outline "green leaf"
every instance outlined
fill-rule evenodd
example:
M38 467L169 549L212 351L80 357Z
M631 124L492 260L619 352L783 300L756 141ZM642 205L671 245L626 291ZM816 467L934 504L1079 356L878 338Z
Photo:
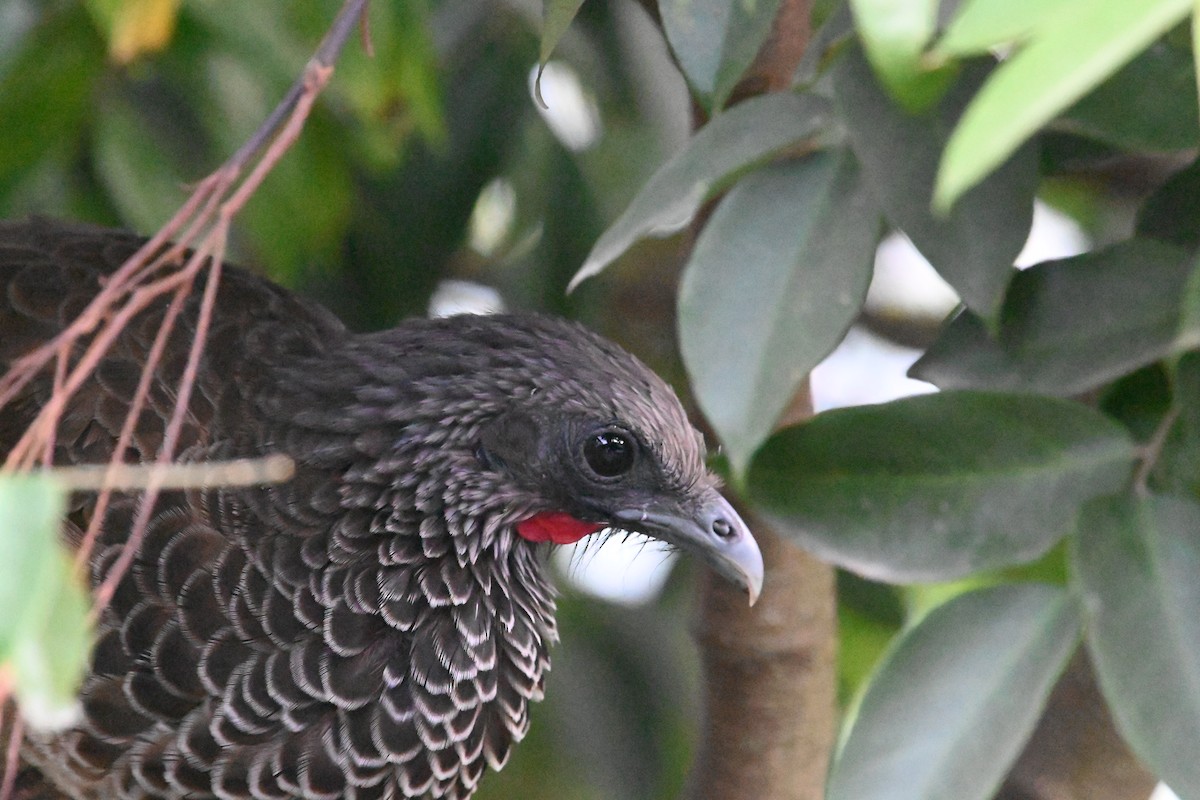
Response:
M1136 234L1141 237L1151 238L1189 248L1200 246L1200 158L1175 173L1143 202L1137 216Z
M574 19L585 0L543 0L543 17L542 32L539 55L539 63L543 65L548 61L559 41Z
M1182 498L1159 496L1147 498L1106 498L1089 505L1083 513L1072 556L1078 587L1088 619L1088 643L1101 687L1121 733L1141 759L1181 797L1200 797L1200 760L1196 760L1194 743L1200 740L1200 614L1200 584L1195 577L1200 573L1200 504Z
M586 279L597 274L638 240L647 236L665 237L682 229L689 223L704 202L734 181L739 175L769 160L778 153L815 135L823 129L828 117L828 103L817 96L784 92L770 94L745 101L717 117L705 126L649 179L627 209L599 239L569 285L569 291Z
M1200 141L1200 121L1194 63L1190 52L1164 41L1154 43L1144 52L1065 112L1058 126L1125 150L1169 151L1195 148Z
M1173 371L1171 404L1178 415L1169 432L1151 475L1152 485L1156 490L1200 497L1200 353L1188 352L1179 359ZM1153 421L1161 426L1165 413L1164 409ZM1151 392L1143 392L1143 397L1150 395L1152 400L1142 402L1149 406L1154 399Z
M136 230L155 231L167 221L187 196L184 178L173 168L178 162L165 152L153 127L122 97L115 93L96 109L93 133L93 149L97 174L125 222Z
M988 69L978 64L965 72L935 108L916 117L896 107L878 85L859 51L846 52L833 76L838 108L846 123L851 144L862 165L863 174L892 225L904 231L922 253L959 294L968 307L991 321L998 311L1016 259L1028 237L1032 220L1034 195L1038 179L1035 148L1022 148L1002 167L964 196L949 214L935 217L930 210L938 164L950 129L985 77Z
M765 440L805 375L835 347L858 314L869 283L879 225L878 214L858 181L857 166L849 153L820 152L798 160L765 167L740 181L716 209L696 244L681 281L679 300L679 335L682 353L699 405L719 435L735 473L742 474L754 450Z
M1134 3L1096 3L1091 0L1074 0L1069 13L1055 14L1052 24L1040 28L1036 37L1000 66L971 103L947 145L934 194L935 208L947 211L963 193L993 171L1041 127L1105 79L1184 17L1191 7L1191 0L1144 0Z
M716 110L722 107L742 75L754 60L771 30L781 0L660 0L659 7L664 31L678 62L692 87L709 110Z
M1052 22L1055 16L1071 12L1076 0L965 0L959 6L957 12L932 50L935 58L949 58L987 54L998 46L1024 40L1040 28Z
M1018 274L1012 282L1002 311L999 340L990 339L981 322L965 313L954 319L909 374L944 388L974 388L1031 392L1068 396L1097 387L1163 357L1195 346L1200 340L1200 318L1191 320L1183 312L1194 267L1188 252L1156 241L1134 239L1094 252L1062 260L1045 262Z
M52 568L48 566L54 555L65 502L63 490L51 480L41 476L4 475L0 480L0 653L5 644L11 644L31 617L35 620L45 612L46 596L42 586L44 577Z
M1078 507L1092 497L1114 491L1127 482L1136 451L1125 430L1097 412L1076 403L1032 396L945 392L878 405L833 410L773 436L756 455L748 472L748 494L756 507L779 526L780 531L821 558L875 579L896 582L948 580L1036 559L1073 528Z
M0 77L0 185L0 197L22 176L32 170L51 153L64 159L72 153L89 113L90 94L97 79L104 74L104 46L82 7L75 5L64 13L51 16L48 22L25 37L22 49L9 61Z
M86 618L88 606L86 595L73 574L71 561L58 543L58 534L65 505L65 490L51 479L43 476L6 476L0 479L0 665L6 664L13 670L15 694L25 717L37 728L59 728L75 719L76 699L91 645Z
M991 797L1032 732L1053 685L1079 641L1080 613L1065 590L1034 584L991 587L962 595L936 609L898 640L872 681L832 764L825 797L831 800L984 800Z
M37 730L60 730L79 721L78 693L82 684L92 648L92 637L88 621L89 603L87 592L73 573L73 561L59 548L55 548L48 562L50 569L38 591L49 596L45 618L40 626L27 628L15 641L11 658L15 681L15 695L23 717Z
M890 94L909 111L921 111L937 99L952 76L952 72L930 70L923 60L924 48L934 34L937 22L938 0L849 0L857 28L868 58Z

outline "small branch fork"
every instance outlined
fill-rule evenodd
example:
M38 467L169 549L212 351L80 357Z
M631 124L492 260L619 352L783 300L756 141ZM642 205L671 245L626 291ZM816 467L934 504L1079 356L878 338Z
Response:
M54 370L53 394L3 463L4 472L27 471L39 464L51 467L57 427L72 396L91 376L124 328L143 310L169 296L170 302L150 351L112 457L98 485L90 474L90 484L101 491L92 518L76 557L77 571L85 569L116 484L128 481L128 467L121 460L130 443L172 331L199 275L208 271L186 367L176 389L176 400L154 468L143 477L144 491L127 544L94 596L93 617L105 608L142 542L155 501L171 475L166 469L175 456L213 312L231 221L298 137L318 96L330 79L336 61L357 25L369 53L368 0L346 0L303 72L262 125L223 165L201 181L173 218L107 279L100 291L79 316L58 335L16 361L0 379L0 411L46 368ZM0 782L0 800L8 797L13 771L7 768ZM4 707L10 686L0 685L0 710ZM80 349L82 353L73 363L72 356Z

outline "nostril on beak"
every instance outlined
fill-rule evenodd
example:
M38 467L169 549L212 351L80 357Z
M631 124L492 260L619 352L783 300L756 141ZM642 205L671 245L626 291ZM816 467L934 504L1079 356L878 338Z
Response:
M719 538L730 538L734 533L734 527L729 521L722 517L717 517L712 524L712 530Z

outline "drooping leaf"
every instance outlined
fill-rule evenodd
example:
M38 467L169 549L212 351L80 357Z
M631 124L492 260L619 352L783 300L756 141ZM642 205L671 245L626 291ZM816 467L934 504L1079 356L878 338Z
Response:
M997 314L1017 256L1026 241L1032 221L1034 195L1038 179L1035 148L1023 147L1007 163L964 196L948 214L935 216L931 208L935 176L948 133L987 74L987 67L978 63L964 73L934 109L916 116L899 109L880 88L859 51L846 52L833 73L838 109L846 121L851 145L862 164L863 174L892 225L901 228L973 311L991 321Z
M938 0L850 0L849 4L854 14L856 26L868 58L889 93L908 110L916 112L926 108L937 99L952 77L952 72L929 68L923 57L925 47L936 29Z
M681 281L679 301L679 334L682 353L700 406L720 437L735 473L742 473L754 450L767 437L804 376L835 347L857 315L867 290L879 227L878 213L857 179L857 166L849 153L820 152L795 161L768 166L743 179L724 198L697 241Z
M777 524L781 532L820 557L874 579L896 582L946 580L1034 560L1072 529L1079 506L1090 498L1115 491L1127 482L1135 452L1131 440L1120 426L1085 406L1052 398L948 391L879 405L832 410L773 436L757 453L748 472L747 490L755 506Z
M955 318L911 370L911 375L944 388L968 388L1023 391L1068 396L1099 386L1170 354L1194 347L1200 339L1200 317L1192 321L1184 312L1194 266L1188 252L1160 242L1134 239L1101 250L1066 259L1042 263L1015 276L1001 314L999 339L990 338L979 321L964 313Z
M1193 743L1200 740L1200 616L1195 612L1200 605L1200 539L1200 506L1194 500L1167 496L1144 498L1123 497L1099 499L1084 510L1072 555L1076 578L1088 618L1088 643L1103 693L1125 739L1156 775L1173 788L1180 797L1200 796L1200 760L1196 759Z
M783 92L750 99L717 117L704 127L648 180L626 210L598 240L584 263L571 281L569 289L599 272L639 239L648 236L663 237L679 231L689 223L703 202L727 186L740 174L770 159L773 155L819 133L828 117L828 103L815 95L803 95Z
M1080 617L1075 604L1065 590L1036 584L1016 584L965 593L929 613L917 626L903 634L887 656L865 693L856 716L834 759L825 796L830 800L982 800L990 798L1031 733L1053 685L1079 641Z
M947 211L959 197L1000 165L1037 130L1100 83L1183 18L1191 8L1192 0L1146 0L1136 3L1096 3L1091 0L1073 0L1068 12L1055 14L1028 43L998 68L969 106L946 146L934 195L935 208Z
M714 111L722 107L740 78L753 61L770 31L780 4L780 0L661 0L658 4L666 37L690 84L706 107Z

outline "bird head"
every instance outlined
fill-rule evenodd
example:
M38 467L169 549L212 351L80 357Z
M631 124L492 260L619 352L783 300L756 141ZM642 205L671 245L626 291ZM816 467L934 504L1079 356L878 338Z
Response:
M512 530L524 541L566 544L603 530L621 530L653 537L699 557L721 575L747 590L752 604L761 590L764 569L761 554L744 521L718 491L718 480L706 469L703 437L689 422L676 395L659 377L623 349L577 324L534 315L500 315L434 320L425 324L442 337L438 351L455 362L454 376L437 389L444 409L447 393L460 398L449 405L471 410L471 424L458 426L469 433L457 446L471 449L471 457L456 468L485 476L489 496L503 498ZM445 337L452 337L458 344L447 349Z

